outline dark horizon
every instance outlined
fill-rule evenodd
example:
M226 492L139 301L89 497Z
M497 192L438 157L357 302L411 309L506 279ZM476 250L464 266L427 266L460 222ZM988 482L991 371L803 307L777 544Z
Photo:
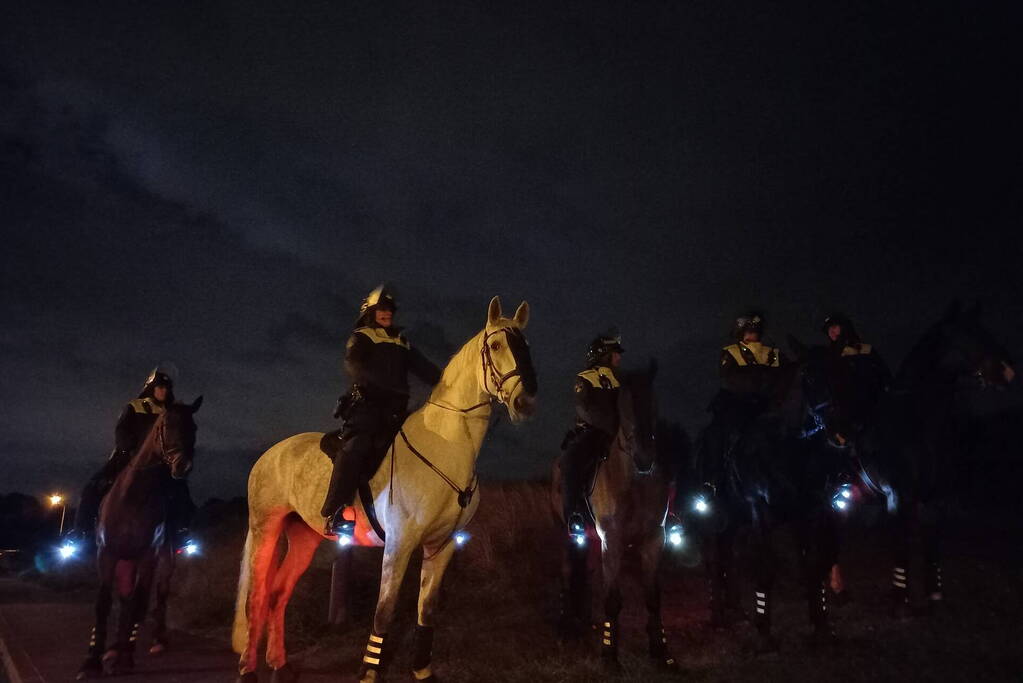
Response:
M339 360L360 299L379 282L393 282L410 339L439 364L482 325L490 296L499 293L507 310L526 298L534 311L528 332L540 381L540 415L521 428L502 423L489 437L479 460L483 479L542 475L572 418L572 384L590 338L613 323L622 330L629 364L658 357L661 413L696 435L717 382L716 359L734 316L754 307L767 312L770 338L784 347L787 333L816 342L825 312L846 311L892 366L953 299L983 302L987 326L1018 360L1023 336L1019 231L1023 108L1019 5L805 6L795 10L736 2L616 7L598 3L526 4L498 8L361 6L194 3L157 8L115 3L98 8L47 2L12 8L0 38L0 168L4 190L0 357L0 448L5 466L4 491L75 493L110 450L115 417L155 364L177 366L179 399L204 394L194 484L196 499L242 494L249 466L265 447L295 432L335 428L329 414L344 385Z

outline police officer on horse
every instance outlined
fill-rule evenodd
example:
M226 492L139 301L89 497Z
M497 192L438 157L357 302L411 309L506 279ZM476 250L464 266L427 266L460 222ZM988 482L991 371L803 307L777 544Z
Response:
M102 499L109 491L118 475L127 465L148 436L159 416L174 402L173 381L167 373L155 368L147 378L139 395L124 407L115 426L115 447L104 466L90 478L82 493L71 535L85 541L89 540L94 532ZM188 534L188 526L194 507L187 484L187 479L168 479L168 515L166 525L175 550L182 548L186 542Z
M826 317L821 328L827 339L826 343L832 361L829 370L834 399L839 404L834 412L835 428L846 437L852 437L864 428L882 394L890 387L892 375L887 365L873 346L862 341L851 319L840 313L832 313Z
M575 386L576 424L568 434L563 444L562 472L564 513L570 535L580 534L585 532L586 489L594 474L597 463L607 457L608 449L619 427L618 400L620 383L616 372L624 352L618 331L612 330L595 338L589 346L586 358L588 367L576 375Z
M346 345L344 368L351 382L350 391L339 398L335 416L344 420L342 429L327 433L321 441L321 448L333 461L334 466L327 494L320 513L326 518L325 534L351 536L355 530L353 500L360 483L373 475L406 416L409 394L408 371L432 387L440 380L441 370L412 346L400 328L393 325L397 308L394 296L382 285L372 291L362 302L355 328Z

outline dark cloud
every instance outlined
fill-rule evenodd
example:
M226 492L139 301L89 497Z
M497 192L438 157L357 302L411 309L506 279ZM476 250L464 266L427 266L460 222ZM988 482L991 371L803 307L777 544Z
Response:
M440 362L483 324L488 298L499 293L509 310L526 298L534 308L529 334L540 378L542 415L521 429L500 425L483 456L489 474L543 472L571 418L571 380L591 336L613 322L623 330L632 362L660 357L662 406L693 430L714 387L716 354L734 313L755 305L767 310L776 340L790 330L809 340L825 310L841 307L893 361L951 297L985 298L995 332L1012 346L1023 330L1018 304L1020 173L1018 8L957 6L802 7L797 11L738 1L616 7L593 2L479 7L204 2L157 6L24 4L10 10L0 44L0 142L4 240L0 261L1 434L25 487L48 487L62 462L82 472L103 456L114 417L153 365L168 359L180 368L180 394L208 396L200 418L202 447L224 454L214 478L227 495L241 491L249 457L290 432L330 428L343 344L362 295L382 280L396 283L412 341Z

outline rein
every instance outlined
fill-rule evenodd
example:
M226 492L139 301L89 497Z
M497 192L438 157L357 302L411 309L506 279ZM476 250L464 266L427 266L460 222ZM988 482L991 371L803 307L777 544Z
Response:
M483 340L481 351L481 360L483 368L484 386L485 391L495 397L501 404L507 404L508 394L504 392L503 386L506 381L517 376L522 376L518 365L507 373L499 374L491 354L490 346L488 342L489 338L501 332L511 335L513 332L512 328L505 327L485 334ZM490 391L490 382L495 384L495 391Z

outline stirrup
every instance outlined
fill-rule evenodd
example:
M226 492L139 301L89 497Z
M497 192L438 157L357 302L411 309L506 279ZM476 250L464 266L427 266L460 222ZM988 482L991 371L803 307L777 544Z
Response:
M576 545L580 547L585 547L587 538L585 521L581 513L575 512L570 515L567 523L569 536Z
M353 542L355 531L355 511L353 506L349 505L344 505L328 518L326 524L325 535L336 536L337 540L340 545L349 545ZM345 514L351 509L350 518Z

